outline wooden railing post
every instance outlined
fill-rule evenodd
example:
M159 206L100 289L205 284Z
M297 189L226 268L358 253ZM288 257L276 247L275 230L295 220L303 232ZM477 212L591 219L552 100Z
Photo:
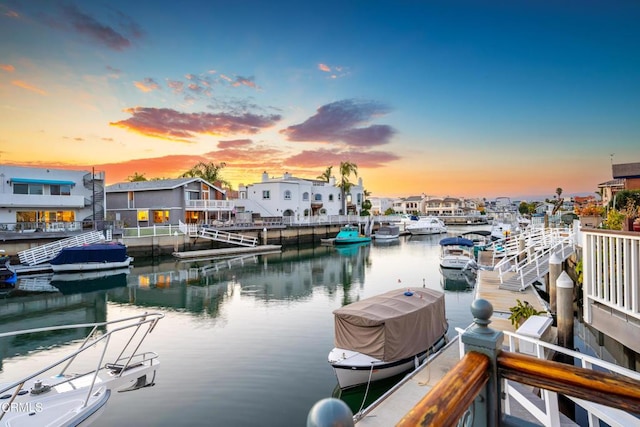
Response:
M501 350L503 342L503 332L494 330L488 327L493 310L491 303L484 299L475 299L471 306L471 311L474 318L474 325L467 329L461 338L466 353L473 351L484 354L490 358L489 371L489 379L484 389L475 400L472 407L473 413L473 427L495 426L499 425L501 416L500 399L500 383L497 373L497 357Z

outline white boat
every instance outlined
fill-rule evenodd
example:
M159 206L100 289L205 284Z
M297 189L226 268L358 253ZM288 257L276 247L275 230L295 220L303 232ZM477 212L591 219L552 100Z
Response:
M373 235L372 237L377 240L388 240L395 239L399 238L400 230L399 226L391 225L382 225Z
M112 393L136 390L154 384L155 376L159 361L156 352L139 352L140 345L164 315L157 313L145 314L107 322L58 326L11 332L0 334L0 338L15 337L25 334L44 333L60 330L93 328L89 334L76 350L47 366L38 368L8 384L0 384L0 426L75 426L91 422L100 414Z
M446 233L447 232L447 228L443 221L436 217L429 216L427 217L420 217L418 221L414 221L408 224L405 229L412 235L426 235Z
M435 353L446 344L446 334L448 327L446 319L444 293L436 290L421 288L414 290L404 288L395 290L350 304L334 311L335 330L334 347L328 355L328 361L334 370L340 388L344 389L391 377L416 368L431 354Z
M54 258L49 261L54 272L68 272L87 271L104 270L124 268L129 266L134 259L128 256L125 245L114 242L111 243L100 243L62 248L60 252Z
M439 241L440 249L440 266L444 268L459 269L469 268L471 264L475 263L474 250L474 243L472 240L461 237L447 237Z

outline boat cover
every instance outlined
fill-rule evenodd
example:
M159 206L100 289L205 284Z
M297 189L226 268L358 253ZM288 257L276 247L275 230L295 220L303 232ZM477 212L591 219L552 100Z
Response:
M436 290L420 288L409 292L405 287L350 304L334 311L335 329L335 347L359 352L386 362L411 357L429 348L446 333L448 327L446 319L444 293Z
M472 240L460 237L451 237L449 238L445 238L441 240L440 240L439 244L442 246L454 246L452 245L461 246L465 246L472 247L474 246L474 242Z
M70 247L63 248L57 256L50 261L50 264L55 265L86 263L92 263L121 262L126 260L128 256L126 246L118 243L103 243L101 244L94 244Z

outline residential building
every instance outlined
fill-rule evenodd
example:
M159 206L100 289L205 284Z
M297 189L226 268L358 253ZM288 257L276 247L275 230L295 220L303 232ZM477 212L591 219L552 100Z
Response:
M122 182L107 186L106 190L107 210L107 219L121 223L124 227L147 226L158 224L175 224L179 222L204 224L216 221L228 221L231 217L234 206L233 202L227 200L224 190L198 177L130 182Z
M368 200L372 203L371 212L372 215L384 215L387 210L390 209L394 210L394 199L390 198L378 197L369 197Z
M617 192L624 190L640 190L640 162L635 163L617 164L612 164L612 180L599 184L598 186L602 199L603 206L608 206L610 202L612 202Z
M37 168L0 165L0 226L6 230L19 231L32 231L39 230L46 231L83 229L83 222L86 227L93 228L95 220L101 226L105 218L105 197L104 188L105 176L104 172L81 170L69 170L46 168Z
M251 212L253 216L266 217L292 217L296 220L309 216L336 215L342 215L344 210L340 188L336 186L336 181L333 176L328 182L322 180L298 178L286 173L280 177L269 177L268 172L263 172L261 182L239 187L239 199L235 200L236 213ZM356 185L355 183L346 195L347 213L359 215L361 211L364 198L364 188L360 177Z

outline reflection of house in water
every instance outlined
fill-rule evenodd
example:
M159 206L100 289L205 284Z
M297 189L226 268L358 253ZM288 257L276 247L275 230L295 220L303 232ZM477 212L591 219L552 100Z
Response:
M331 293L339 286L364 281L365 263L368 253L368 247L359 248L347 256L335 256L333 247L319 247L272 254L247 256L238 258L176 262L169 261L155 266L136 267L128 278L128 288L109 293L110 300L142 306L164 307L215 316L224 300L238 287L243 296L263 300L289 300L309 297L316 286L327 287Z
M106 321L106 300L103 293L81 293L69 295L62 295L58 293L42 293L10 298L0 301L0 332L5 332L38 328L69 324L93 323ZM77 339L83 339L90 329L72 329L12 337L0 338L0 363L5 358L24 354L36 350L64 344Z

